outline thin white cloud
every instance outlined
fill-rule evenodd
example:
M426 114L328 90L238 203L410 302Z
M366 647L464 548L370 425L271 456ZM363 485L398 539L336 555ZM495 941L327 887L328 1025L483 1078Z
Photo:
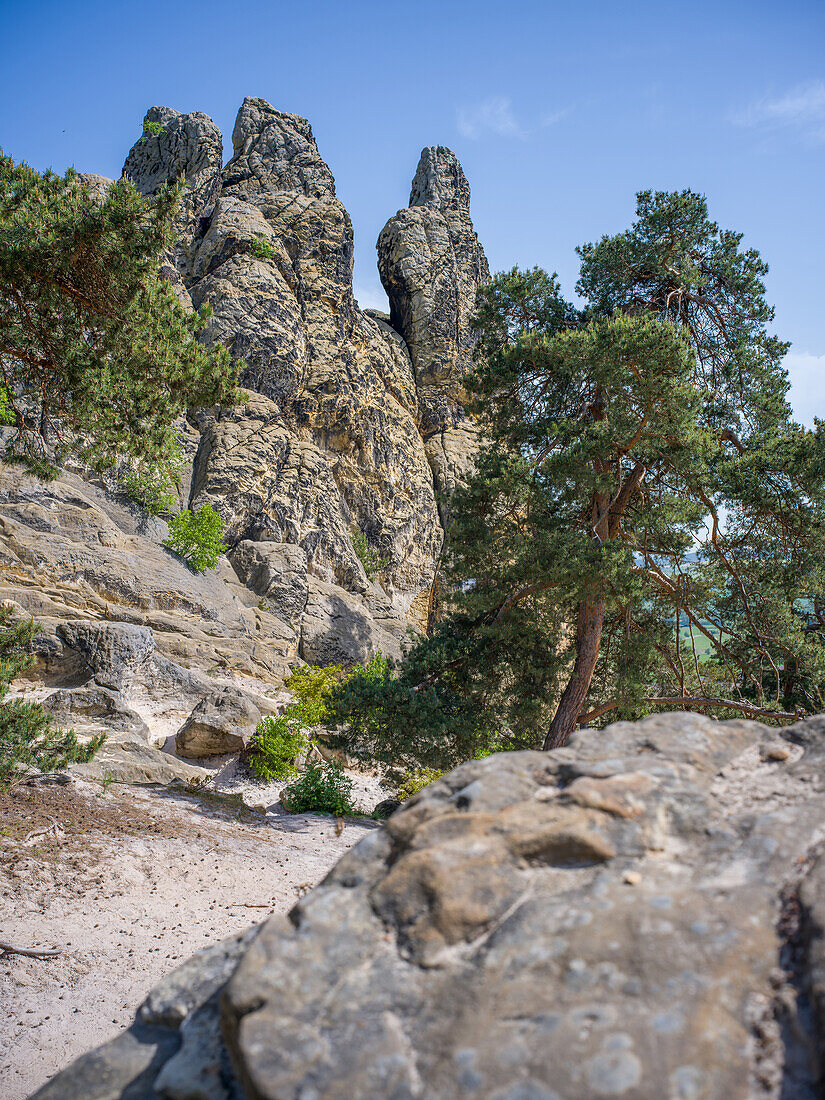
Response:
M569 108L563 108L558 110L547 112L540 119L538 124L540 128L545 128L553 125L569 114Z
M789 398L796 420L806 426L811 427L815 417L825 418L825 355L791 352L785 357L783 364L787 370L791 384Z
M504 97L491 97L473 106L459 108L457 115L457 124L459 132L466 138L474 140L490 135L494 135L522 139L526 138L527 133L515 115L510 98Z
M745 108L730 115L728 119L736 125L765 130L783 130L795 133L810 142L818 143L825 141L825 80L815 79L799 85L776 97L764 97L754 101Z

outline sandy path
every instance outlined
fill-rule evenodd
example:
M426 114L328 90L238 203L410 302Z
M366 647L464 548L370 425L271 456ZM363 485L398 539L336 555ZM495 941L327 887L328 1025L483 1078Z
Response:
M4 1100L21 1100L80 1054L128 1026L145 995L161 977L195 951L264 918L268 912L288 910L302 891L319 881L341 855L373 826L347 821L338 837L333 820L313 815L251 814L206 806L189 797L159 790L111 787L107 792L77 781L71 787L39 790L18 823L15 812L0 817L0 939L22 946L60 947L62 955L37 961L17 955L0 956L0 1094ZM23 841L37 823L49 827L52 818L60 828Z

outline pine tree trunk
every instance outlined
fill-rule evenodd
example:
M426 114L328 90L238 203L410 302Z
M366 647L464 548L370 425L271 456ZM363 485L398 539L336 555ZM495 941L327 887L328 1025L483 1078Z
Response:
M544 743L544 749L549 750L566 744L577 722L589 688L598 657L605 612L605 600L588 598L580 603L577 624L576 657L572 675L563 693Z

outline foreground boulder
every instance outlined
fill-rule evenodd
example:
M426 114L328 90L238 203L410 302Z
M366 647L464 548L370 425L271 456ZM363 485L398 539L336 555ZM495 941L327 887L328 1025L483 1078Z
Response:
M132 1032L78 1061L36 1095L43 1098L170 1097L365 1100L478 1097L493 1100L588 1100L620 1096L643 1100L740 1100L818 1097L823 1055L825 887L825 716L780 731L745 721L720 722L680 713L578 734L570 746L552 753L505 754L466 764L419 793L343 858L326 879L285 917L273 916L239 952L241 962L216 968L192 960L174 981L177 1001L194 1006L141 1039L145 1010ZM145 1054L137 1076L133 1047Z

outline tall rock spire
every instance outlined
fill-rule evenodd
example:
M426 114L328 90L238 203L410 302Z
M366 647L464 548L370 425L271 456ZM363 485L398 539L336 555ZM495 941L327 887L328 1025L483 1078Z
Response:
M183 177L185 186L182 194L180 211L176 221L178 237L170 253L170 260L179 275L185 279L189 276L192 256L192 241L200 215L214 203L218 193L222 161L222 134L210 117L200 112L183 114L169 107L153 106L147 112L144 119L144 132L127 155L122 175L131 179L140 193L149 197L156 195L164 185L173 184Z
M462 380L471 366L474 338L470 325L478 287L490 278L486 257L475 233L469 211L470 189L458 159L451 150L441 146L424 148L412 185L409 207L400 211L384 226L377 243L379 272L390 301L392 323L403 336L409 348L417 383L421 426L439 489L449 491L470 465L476 447L474 427L464 418Z
M239 110L233 134L234 155L221 174L218 198L198 223L188 284L194 305L209 304L214 312L205 338L221 343L245 362L240 383L256 394L246 406L222 411L212 423L203 423L202 445L195 471L195 501L213 503L226 522L228 542L267 542L270 548L299 547L306 556L308 600L300 621L301 657L343 663L369 654L382 621L403 632L405 619L420 624L442 539L430 465L417 427L418 405L412 366L404 344L395 333L359 309L352 292L353 232L349 215L335 193L334 177L317 149L308 120L277 110L261 98L247 98ZM365 601L373 625L326 628L350 596ZM371 583L354 548L365 535L384 561L382 591ZM335 633L335 645L317 641ZM385 640L376 646L390 652Z

